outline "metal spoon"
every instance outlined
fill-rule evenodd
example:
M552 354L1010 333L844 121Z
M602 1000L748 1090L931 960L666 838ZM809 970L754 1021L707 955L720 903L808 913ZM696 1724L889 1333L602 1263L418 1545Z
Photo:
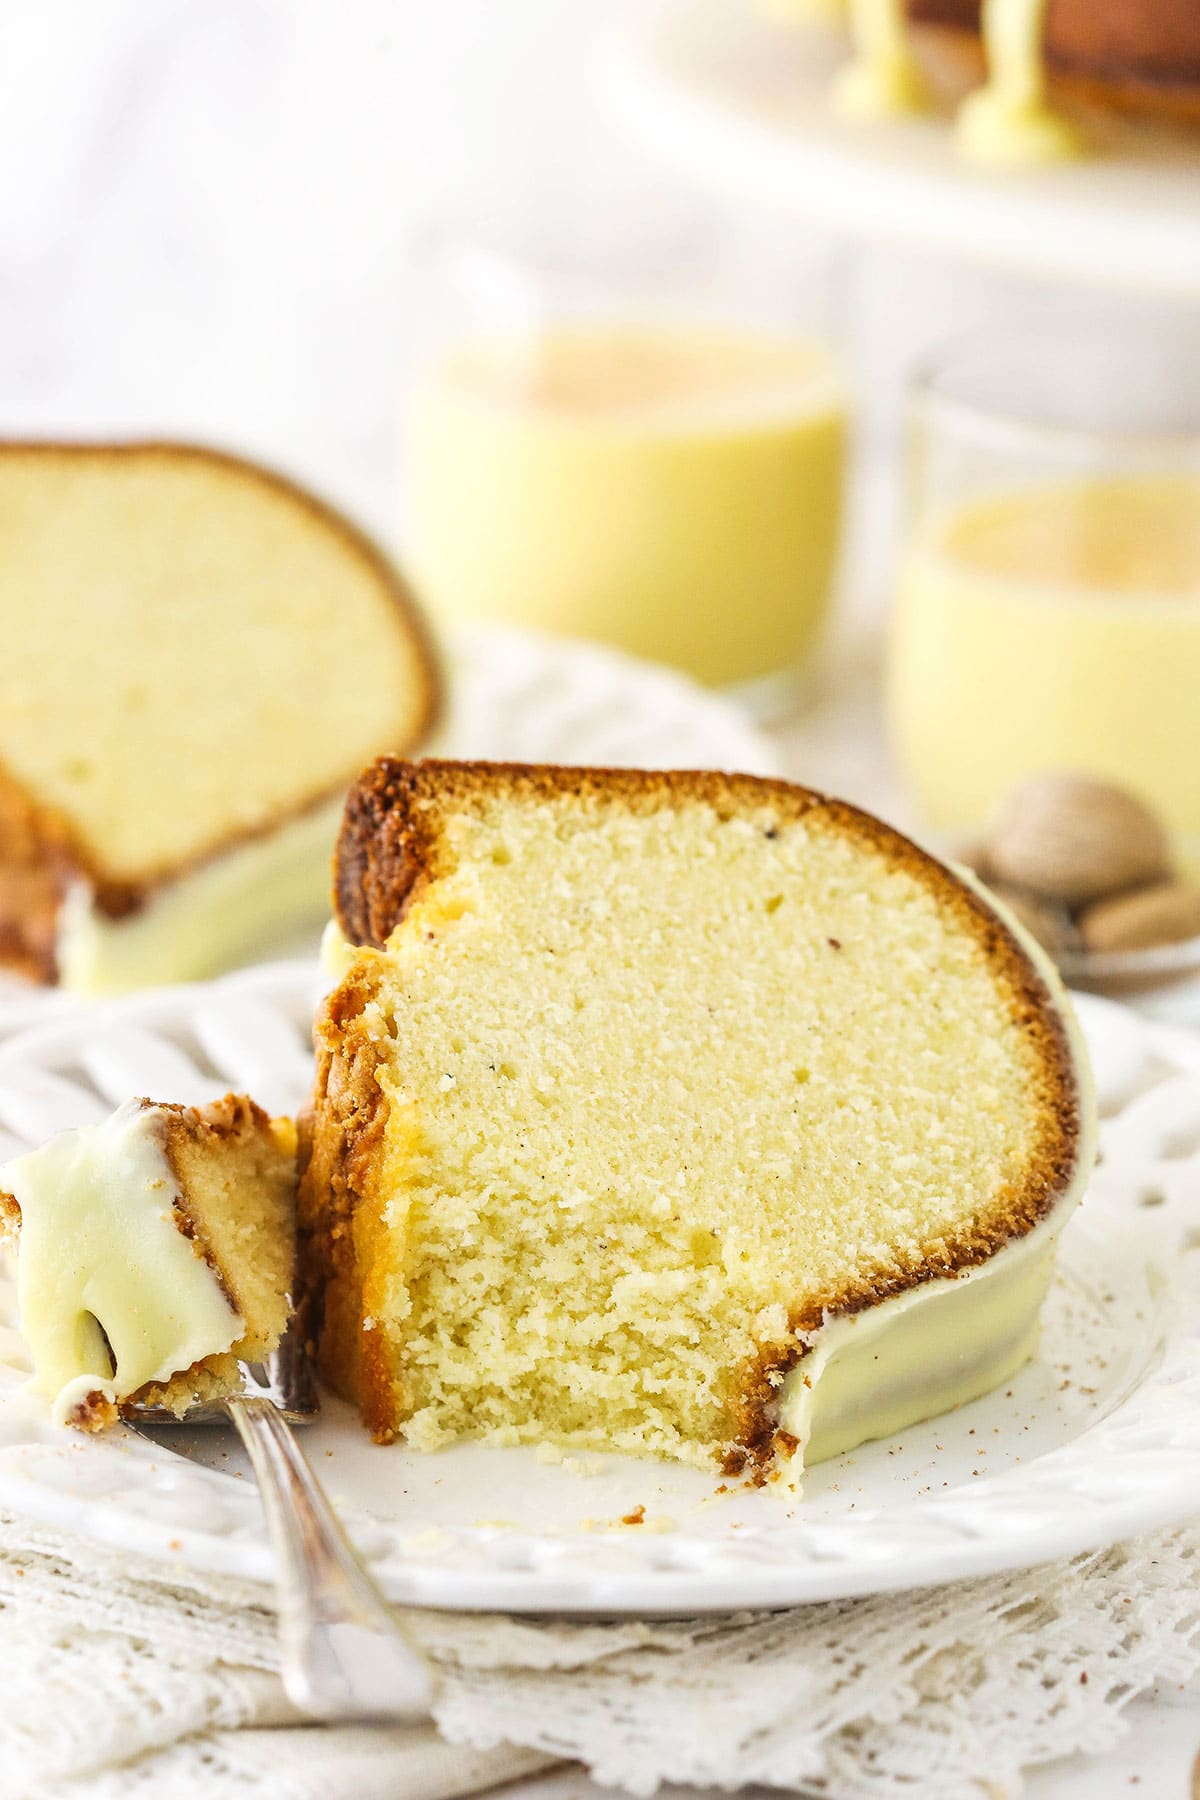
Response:
M298 1332L290 1328L267 1365L242 1365L243 1391L219 1403L199 1404L180 1417L161 1408L135 1403L123 1415L137 1429L234 1423L254 1469L275 1560L281 1675L288 1698L303 1712L317 1719L373 1719L412 1724L429 1718L435 1683L430 1665L403 1633L385 1599L348 1540L289 1426L313 1420L320 1406L313 1371Z

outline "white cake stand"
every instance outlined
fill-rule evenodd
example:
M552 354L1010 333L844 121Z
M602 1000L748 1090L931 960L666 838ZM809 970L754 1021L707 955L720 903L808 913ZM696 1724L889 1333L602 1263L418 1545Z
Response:
M865 125L841 121L829 106L830 76L845 60L845 42L830 28L778 25L756 12L754 0L674 0L666 9L644 8L623 23L602 63L602 83L622 122L654 152L743 202L767 205L845 233L953 255L1019 272L1180 299L1200 297L1200 141L1143 126L1109 123L1096 157L1021 174L987 174L971 169L956 155L946 116Z

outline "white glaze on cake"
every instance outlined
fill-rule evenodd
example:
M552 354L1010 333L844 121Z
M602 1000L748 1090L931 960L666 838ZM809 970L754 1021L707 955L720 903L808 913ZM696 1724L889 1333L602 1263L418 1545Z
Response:
M1052 1276L1058 1237L1089 1182L1096 1151L1096 1102L1086 1047L1063 984L1049 958L1011 914L969 870L956 866L954 873L976 890L1001 917L1042 975L1061 1017L1079 1079L1081 1133L1075 1177L1048 1218L987 1261L950 1279L934 1280L853 1315L832 1318L811 1336L809 1353L787 1377L780 1391L779 1425L798 1442L789 1472L792 1485L799 1485L803 1468L978 1398L1012 1376L1035 1353L1040 1311Z
M1016 168L1078 157L1084 147L1080 133L1047 99L1044 45L1047 0L982 0L981 30L987 73L984 85L964 100L955 126L958 143L965 159L990 168ZM846 0L855 58L834 81L833 104L846 118L875 121L929 109L929 89L916 54L904 0Z
M50 1403L56 1423L72 1423L96 1396L113 1407L149 1383L167 1380L205 1358L228 1350L243 1333L243 1320L227 1296L221 1278L183 1228L178 1184L164 1145L160 1119L154 1106L132 1099L101 1124L66 1133L0 1169L0 1188L16 1200L21 1214L18 1253L18 1300L22 1330L34 1363L33 1387Z
M319 921L328 907L331 852L343 804L340 796L261 836L250 839L154 889L141 907L124 918L111 919L96 910L90 888L82 881L69 892L60 916L56 955L61 986L74 992L98 996L175 981L204 978L260 950L272 934Z

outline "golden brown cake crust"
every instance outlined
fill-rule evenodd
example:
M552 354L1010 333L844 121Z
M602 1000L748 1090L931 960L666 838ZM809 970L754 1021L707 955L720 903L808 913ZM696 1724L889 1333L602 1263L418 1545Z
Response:
M220 1141L237 1137L248 1131L267 1132L271 1127L271 1116L249 1096L230 1093L202 1107L191 1107L181 1103L142 1101L144 1107L152 1109L161 1116L168 1149L176 1142L185 1141L202 1142L210 1138Z
M813 1333L829 1315L852 1313L929 1282L979 1265L1047 1217L1068 1189L1077 1166L1082 1126L1080 1090L1064 1022L1036 965L986 900L900 833L849 804L779 780L706 772L660 772L384 759L367 770L349 796L335 861L335 900L341 929L354 944L381 948L417 892L437 877L441 824L474 793L526 799L618 800L644 812L688 802L710 804L720 818L768 811L782 824L805 820L857 839L930 889L976 939L1007 996L1011 1016L1033 1042L1041 1075L1037 1143L1020 1181L997 1194L987 1215L942 1241L936 1254L899 1259L890 1277L854 1282L814 1298L788 1316L789 1333ZM360 963L329 999L316 1027L318 1064L313 1106L301 1126L299 1256L306 1331L323 1372L337 1390L358 1401L366 1421L381 1441L395 1436L401 1422L378 1334L362 1329L370 1310L370 1236L384 1228L375 1177L388 1104L375 1076L383 1055L362 1014L375 995L369 964ZM792 1345L765 1347L734 1384L729 1413L730 1470L765 1466L774 1455L780 1378L803 1354Z
M89 885L98 912L117 920L141 909L158 888L333 801L344 790L341 782L262 825L239 830L159 878L135 882L113 878L56 810L38 804L11 774L0 767L0 963L44 983L56 980L55 945L59 910L70 884L81 879ZM422 691L412 743L419 744L437 721L443 702L439 663L427 625L402 574L358 527L326 502L279 473L226 452L181 442L67 443L0 439L0 457L198 462L227 469L286 499L334 533L349 552L366 565L395 604L413 644L422 677Z
M387 1109L376 1076L381 1060L380 1049L364 1026L361 1013L371 996L367 984L342 983L316 1020L317 1066L313 1105L298 1119L298 1324L310 1351L337 1391L358 1401L366 1424L379 1442L390 1441L397 1434L390 1374L378 1336L362 1328L371 1311L365 1296L371 1234L382 1229L382 1197L377 1180Z
M0 1245L17 1243L21 1224L21 1212L20 1207L14 1196L6 1191L0 1190Z
M0 962L35 980L50 982L56 979L55 944L59 908L70 882L81 867L80 852L65 821L49 809L36 806L22 788L0 766Z

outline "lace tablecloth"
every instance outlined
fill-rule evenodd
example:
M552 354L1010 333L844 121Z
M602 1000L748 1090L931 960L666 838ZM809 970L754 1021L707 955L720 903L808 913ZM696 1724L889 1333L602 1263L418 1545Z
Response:
M230 1800L246 1790L293 1800L354 1793L356 1800L434 1800L496 1784L565 1758L584 1764L598 1780L647 1795L662 1781L721 1787L761 1784L843 1800L970 1800L1019 1793L1022 1767L1116 1742L1127 1703L1159 1682L1186 1683L1200 1671L1200 1527L1141 1540L1054 1566L945 1588L768 1614L662 1623L571 1623L432 1613L409 1614L412 1631L442 1672L435 1716L439 1732L301 1727L277 1682L274 1620L265 1591L219 1578L186 1576L5 1520L0 1558L0 1648L6 1696L0 1719L0 1794L37 1800L56 1796Z

